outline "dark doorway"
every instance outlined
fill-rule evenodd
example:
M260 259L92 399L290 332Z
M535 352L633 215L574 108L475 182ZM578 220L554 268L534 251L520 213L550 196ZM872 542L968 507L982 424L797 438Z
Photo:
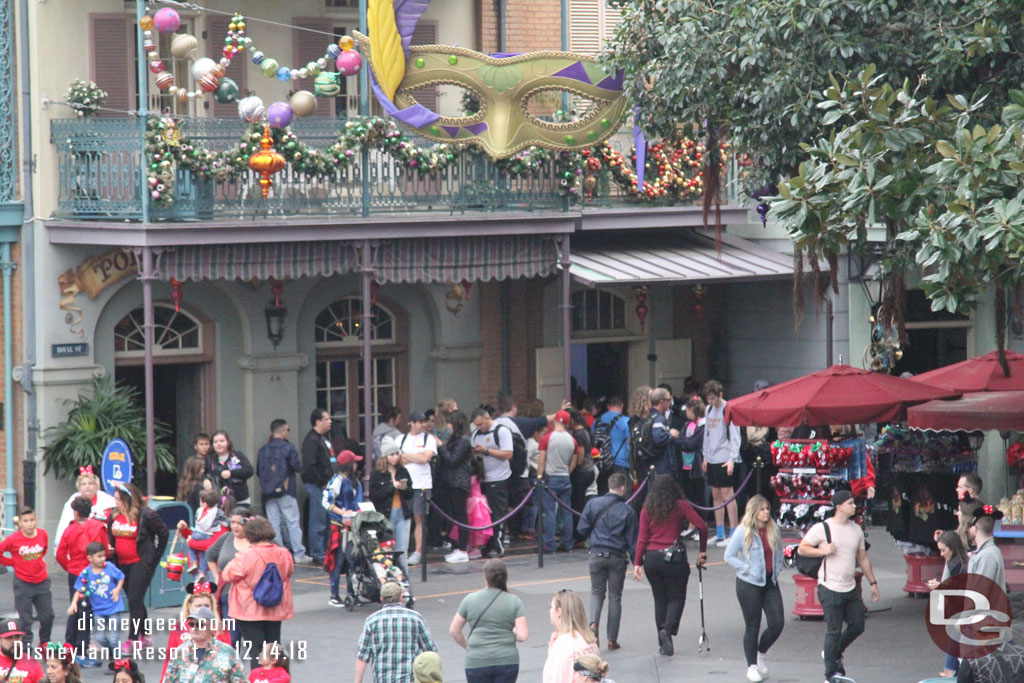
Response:
M572 355L572 372L574 392L588 395L596 400L610 396L614 394L625 400L628 398L628 342L603 343L596 342L585 344L573 344Z
M903 347L903 356L896 364L892 374L899 375L909 371L915 375L967 359L968 332L970 325L968 316L944 311L932 311L930 302L921 289L908 290L906 300L907 342Z
M172 436L171 448L175 452L179 471L185 460L193 454L192 436L202 430L200 421L201 411L201 363L186 364L167 364L155 365L153 369L154 395L154 417L168 426ZM140 365L116 367L115 375L116 381L132 385L144 396L144 367ZM175 496L177 488L177 471L171 472L156 471L156 490L158 495ZM144 457L144 453L137 456Z

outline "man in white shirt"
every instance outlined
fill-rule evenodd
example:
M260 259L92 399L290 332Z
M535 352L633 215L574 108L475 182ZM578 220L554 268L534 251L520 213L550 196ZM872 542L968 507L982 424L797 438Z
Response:
M716 546L725 548L738 521L736 500L734 500L733 475L734 468L740 460L740 447L741 435L738 427L726 422L725 417L726 402L723 396L723 387L717 380L709 380L703 388L707 404L703 445L703 467L708 483L711 488L716 526ZM727 500L731 501L724 508L718 507ZM730 526L726 527L726 512Z
M414 535L415 549L408 558L407 563L411 565L418 564L422 558L424 529L424 521L429 503L432 485L431 459L437 455L438 450L436 438L429 432L429 423L423 412L414 412L410 415L409 432L398 440L401 451L401 461L409 473L413 492L413 514L415 525Z
M488 501L493 522L507 515L511 472L510 460L513 456L513 441L512 432L507 426L495 423L488 411L483 408L477 408L471 416L474 427L471 439L474 453L483 458L484 478L481 488ZM505 551L500 539L502 529L500 525L494 528L494 532L484 550L484 554L489 557L500 557Z
M811 527L802 539L797 552L804 557L824 557L818 574L818 598L823 608L826 624L826 633L824 643L825 683L832 683L836 675L846 675L842 657L845 650L864 631L864 606L856 584L855 573L858 565L870 584L872 601L878 602L880 594L864 541L863 529L850 519L856 514L856 504L851 491L840 490L831 497L835 512L832 518ZM824 524L829 526L831 542L825 536ZM843 632L844 621L847 627Z

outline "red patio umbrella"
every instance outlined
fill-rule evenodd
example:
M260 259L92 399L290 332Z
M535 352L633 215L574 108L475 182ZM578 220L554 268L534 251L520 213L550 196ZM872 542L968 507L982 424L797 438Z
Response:
M954 401L932 401L909 408L907 412L909 427L940 431L1009 430L1024 431L1024 392L981 392L964 394L961 399Z
M788 427L801 425L854 424L897 421L903 419L907 407L936 399L958 397L959 393L845 365L837 365L727 402L725 417L740 426Z
M1006 350L1005 355L1011 373L1010 377L1005 377L998 359L998 352L994 351L980 356L920 374L911 379L916 382L955 391L968 392L1024 391L1024 354Z

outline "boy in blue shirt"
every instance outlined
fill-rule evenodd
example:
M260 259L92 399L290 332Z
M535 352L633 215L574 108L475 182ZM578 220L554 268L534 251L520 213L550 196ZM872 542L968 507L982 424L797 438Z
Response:
M83 570L76 581L74 587L76 592L68 609L69 616L79 610L79 602L86 598L93 615L92 633L96 642L102 647L109 649L111 661L119 656L120 640L120 631L117 614L125 611L122 593L125 577L122 571L115 565L106 561L106 547L100 542L90 542L86 548L86 552L90 565Z

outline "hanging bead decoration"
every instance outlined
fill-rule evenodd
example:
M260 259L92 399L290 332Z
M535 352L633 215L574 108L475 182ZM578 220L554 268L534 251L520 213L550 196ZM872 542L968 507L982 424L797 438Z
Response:
M261 73L268 78L276 78L283 82L301 79L322 77L326 73L331 79L338 76L325 71L331 63L335 62L346 50L351 51L352 39L347 36L341 36L338 44L334 43L329 44L324 55L316 60L308 62L305 66L295 68L284 65L278 60L265 54L252 44L250 38L246 44L249 51L252 64L258 67ZM361 66L361 57L356 56ZM319 87L316 94L321 94ZM347 48L339 47L347 44Z
M173 9L165 8L160 10L156 21L147 14L140 19L139 24L143 31L144 45L150 70L155 76L155 84L160 91L168 93L182 103L199 98L210 93L217 93L218 101L233 101L232 88L221 88L222 81L234 82L224 78L226 70L235 56L245 50L251 43L251 38L245 35L245 21L241 14L235 13L230 22L220 60L216 61L205 57L194 60L191 68L192 76L199 86L195 91L176 84L174 75L168 71L158 52L158 44L153 35L153 27L165 33L173 33L180 25L180 18ZM182 34L179 49L172 48L172 53L193 53L189 47L195 44L195 38ZM234 89L237 96L237 85Z

